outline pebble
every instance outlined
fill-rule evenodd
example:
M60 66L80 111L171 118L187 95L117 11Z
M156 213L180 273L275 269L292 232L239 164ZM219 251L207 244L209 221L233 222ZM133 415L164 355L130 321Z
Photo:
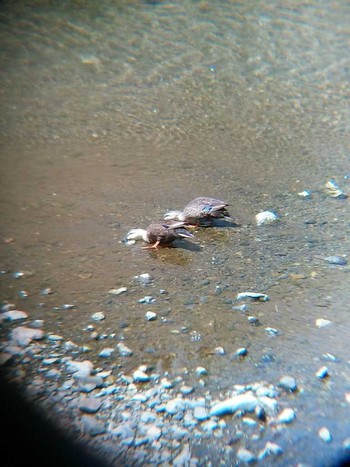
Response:
M278 421L281 423L288 424L292 422L296 417L296 415L293 409L291 408L285 408L278 416Z
M81 422L83 427L83 431L87 434L91 436L96 436L102 434L106 432L106 427L104 423L98 420L94 417L91 415L83 415L81 418Z
M286 391L295 392L299 389L298 388L295 378L291 376L285 375L287 376L283 376L279 381L279 386Z
M280 334L280 331L278 329L270 327L266 327L265 330L266 333L272 336L276 336Z
M236 300L241 300L250 299L254 301L260 301L265 302L269 300L269 296L263 293L247 292L242 292L237 294Z
M329 257L325 257L324 260L329 263L329 264L342 266L347 265L348 261L343 257L337 256L327 256Z
M101 321L105 319L105 316L103 312L97 312L95 313L91 316L91 319L94 321Z
M75 377L85 377L90 376L91 373L93 369L93 365L91 361L87 360L81 362L81 361L68 360L65 363L67 370L69 373L73 373Z
M304 190L300 192L299 191L298 195L300 198L307 199L311 199L312 197L312 192L309 190Z
M126 345L122 343L118 343L116 347L119 352L120 355L123 356L131 356L133 355L133 351L126 346Z
M209 417L208 411L207 411L205 407L201 406L197 406L194 408L193 415L196 420L203 421L208 419Z
M184 399L180 398L176 398L168 401L165 407L167 413L173 415L184 411L186 407L186 403Z
M247 319L249 324L253 326L260 326L260 322L259 319L254 316L248 316L248 318Z
M343 191L340 189L338 185L334 179L331 179L326 182L325 187L325 191L328 196L334 198L342 199L346 199L347 198L347 194Z
M157 314L155 312L149 311L147 313L146 311L145 318L149 321L153 321L157 319Z
M240 448L237 452L237 458L238 458L240 462L250 464L248 463L252 463L256 461L256 456L250 451L244 448Z
M322 379L323 379L329 376L329 372L327 367L325 366L323 366L319 368L316 373L317 378Z
M204 367L198 366L200 367L197 367L195 371L196 371L197 376L203 376L208 374L208 372Z
M155 302L157 300L154 297L150 296L146 296L138 300L138 303L147 304L151 304Z
M104 358L108 358L112 356L112 355L115 351L115 348L104 348L104 349L100 351L99 356L100 357Z
M18 310L10 310L1 314L1 318L8 321L14 321L28 318L28 314L26 312Z
M235 353L235 356L240 357L244 357L248 354L248 350L244 347L237 349Z
M260 404L262 405L265 411L272 415L278 412L278 403L276 399L268 397L269 396L260 396L259 399Z
M332 437L329 430L325 427L323 427L319 430L318 434L321 439L325 442L328 443L332 441Z
M278 217L274 212L270 211L264 211L259 213L255 216L256 224L259 226L266 224L270 224L275 222L278 218Z
M186 443L183 447L181 452L176 456L172 463L173 467L179 467L190 466L191 455L190 450L189 444Z
M283 449L278 445L269 441L268 441L265 446L263 450L259 453L258 459L260 460L263 459L268 456L271 455L279 456L279 455L283 454Z
M148 273L142 273L142 274L134 276L133 278L137 281L143 284L148 284L152 282L153 280L152 276Z
M217 403L211 408L210 412L210 416L222 416L228 414L232 414L238 411L249 412L253 412L259 404L258 399L254 396L250 394L242 394L223 401Z
M102 403L100 400L94 397L82 397L79 402L78 407L82 412L89 414L93 414L98 412L101 407Z
M161 428L157 427L156 425L152 425L147 431L146 433L147 437L150 441L157 440L161 437L162 433L162 432Z
M150 376L146 373L140 369L133 371L133 378L134 382L146 382L150 381Z
M40 340L44 338L44 334L43 330L30 328L28 327L20 326L13 329L10 334L13 344L17 345L21 347L25 347L29 345L32 340Z
M317 321L315 322L317 327L320 328L325 327L333 323L329 320L321 318L315 320Z
M122 294L123 293L127 292L128 289L125 287L121 287L117 289L111 289L107 292L110 294L115 295L117 296Z

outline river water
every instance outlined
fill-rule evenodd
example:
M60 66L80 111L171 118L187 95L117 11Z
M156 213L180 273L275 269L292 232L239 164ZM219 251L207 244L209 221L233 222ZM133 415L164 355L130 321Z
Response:
M123 368L127 372L142 362L175 373L185 366L190 372L200 364L209 369L208 388L216 393L235 384L264 379L275 382L287 372L295 377L303 391L295 403L299 408L298 420L289 433L301 461L315 465L320 451L327 463L341 452L343 440L350 436L350 407L344 397L350 390L348 339L348 266L332 266L323 258L336 255L345 258L349 252L349 200L332 198L324 191L327 180L334 179L345 192L349 192L349 87L350 5L345 1L270 2L190 1L90 1L3 2L1 6L1 175L0 194L2 253L1 299L29 312L31 318L44 319L46 327L81 345L89 338L86 329L94 312L105 312L106 319L94 325L100 336L114 334L134 349L134 355ZM176 248L147 251L140 244L126 245L121 241L131 227L146 227L170 209L180 209L190 200L203 194L226 200L237 224L196 231L194 242L180 242ZM249 305L246 312L234 310L236 294L247 291L268 293L270 301ZM254 216L262 210L274 210L281 218L275 225L257 227ZM331 376L325 385L314 376L327 354L337 357L328 364ZM326 424L334 438L329 446L317 437L317 430ZM154 279L149 286L138 285L133 276L148 272ZM243 362L230 358L240 346L250 351ZM91 342L93 359L105 345L103 339ZM149 323L144 318L145 311L156 311L159 320ZM314 323L317 318L329 319L332 324L320 330ZM107 293L111 289L126 286L129 292L118 296ZM14 279L8 272L25 271L25 283ZM157 299L150 306L137 302L148 294ZM262 326L250 326L247 316L256 316ZM304 190L313 192L310 200L297 195ZM277 336L266 333L266 326L279 330ZM43 297L40 292L49 286L54 293ZM60 310L62 304L74 304L74 310ZM215 347L223 347L226 355L215 355ZM23 286L29 297L20 296Z

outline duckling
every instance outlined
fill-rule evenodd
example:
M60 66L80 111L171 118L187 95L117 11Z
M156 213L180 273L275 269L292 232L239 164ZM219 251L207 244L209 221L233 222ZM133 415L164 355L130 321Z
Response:
M196 226L207 227L212 226L214 220L218 219L230 221L232 220L229 213L225 207L229 205L221 200L209 197L198 197L186 205L182 211L171 211L166 213L164 217L165 220L177 219L185 222L190 226Z
M137 240L141 239L146 242L152 244L142 248L149 249L156 249L160 246L172 246L172 242L181 238L192 238L195 236L186 229L186 223L182 221L178 222L174 222L169 220L153 222L146 230L138 228L136 229L131 229L127 234L124 241Z

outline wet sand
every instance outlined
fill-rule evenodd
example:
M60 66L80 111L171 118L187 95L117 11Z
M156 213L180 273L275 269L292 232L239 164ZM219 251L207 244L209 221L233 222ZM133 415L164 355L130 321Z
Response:
M265 379L275 384L283 374L293 374L303 392L293 401L299 417L288 432L297 453L287 452L284 465L292 465L293 454L309 452L299 460L314 465L321 452L327 466L343 450L342 443L349 435L349 405L344 398L349 389L348 327L347 323L349 266L333 266L322 259L331 255L347 256L349 249L349 199L334 199L325 193L325 183L334 177L345 192L349 192L347 78L346 61L339 53L347 38L342 28L347 7L321 15L323 9L315 2L313 16L304 11L298 16L278 10L265 17L260 10L237 11L237 18L221 27L236 40L235 48L215 34L227 11L219 9L215 22L202 19L210 3L196 12L188 5L169 7L144 5L138 13L130 6L118 13L111 6L101 15L105 22L92 23L84 11L60 10L51 12L6 6L2 34L7 41L2 56L5 72L2 78L2 133L0 203L2 226L1 300L29 313L30 321L43 318L46 332L59 334L81 346L88 342L92 348L89 358L97 365L103 364L98 354L106 345L105 339L91 339L87 326L92 323L98 336L115 335L113 345L122 340L135 351L131 359L110 362L128 375L141 362L174 375L188 368L188 384L196 384L192 371L200 364L208 370L206 389L217 395L235 385ZM131 227L145 227L170 209L180 209L190 200L205 194L226 200L238 224L196 230L194 242L179 242L176 248L146 251L139 244L127 246L121 241ZM164 46L151 35L142 43L138 27L157 18L161 39L173 38L173 52L165 62ZM247 312L232 311L237 293L249 290L267 293L271 299L267 303L249 304ZM193 44L186 35L187 49L183 50L175 29L189 7L198 24L191 27ZM253 28L258 40L263 41L261 55L237 26L243 18L259 19L261 30ZM123 50L117 50L105 40L118 24L113 41L120 45L121 25L132 12L135 21ZM275 225L256 227L254 215L266 209L273 209L282 217ZM326 354L337 357L329 363L330 377L324 382L314 377ZM326 423L334 438L331 444L320 442L316 431ZM135 282L133 276L148 272L155 278L147 288ZM240 346L250 351L243 361L231 357ZM158 320L151 323L143 318L148 309L157 312ZM117 296L108 293L110 288L128 287L128 293ZM317 318L330 319L331 325L320 329L314 324ZM3 323L1 331L3 343L14 324ZM147 294L157 299L151 306L137 302ZM107 319L97 323L90 319L95 312L104 312ZM301 198L298 193L306 189L313 191L311 200ZM15 31L21 21L28 21L15 42ZM256 316L262 326L249 325L248 315ZM105 45L104 49L94 43L93 29ZM223 346L226 355L213 355L213 348ZM26 271L24 278L14 280L12 272ZM280 332L273 337L264 328L274 327ZM209 33L203 43L197 42L205 29ZM273 35L275 49L267 40L268 31ZM168 33L163 29L168 20L172 27ZM72 309L61 310L64 304L75 305ZM41 295L48 286L53 294ZM30 36L32 46L23 47ZM301 36L309 47L303 50ZM288 50L289 36L295 40ZM24 289L28 297L19 296Z

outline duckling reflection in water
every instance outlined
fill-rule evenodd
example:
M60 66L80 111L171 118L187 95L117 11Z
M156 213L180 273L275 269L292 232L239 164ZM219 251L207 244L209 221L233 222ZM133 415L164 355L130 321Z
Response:
M165 214L164 219L167 220L172 220L176 219L184 222L189 226L195 226L208 227L212 226L214 221L218 219L228 221L232 221L232 218L226 208L229 205L224 201L209 197L198 197L193 200L184 207L183 211L170 211Z
M162 221L153 222L146 230L138 228L129 230L124 240L125 242L129 242L133 240L142 240L151 244L142 248L146 249L156 249L163 246L170 247L175 240L183 238L192 238L195 236L187 230L185 221L174 222L169 220L164 220Z

